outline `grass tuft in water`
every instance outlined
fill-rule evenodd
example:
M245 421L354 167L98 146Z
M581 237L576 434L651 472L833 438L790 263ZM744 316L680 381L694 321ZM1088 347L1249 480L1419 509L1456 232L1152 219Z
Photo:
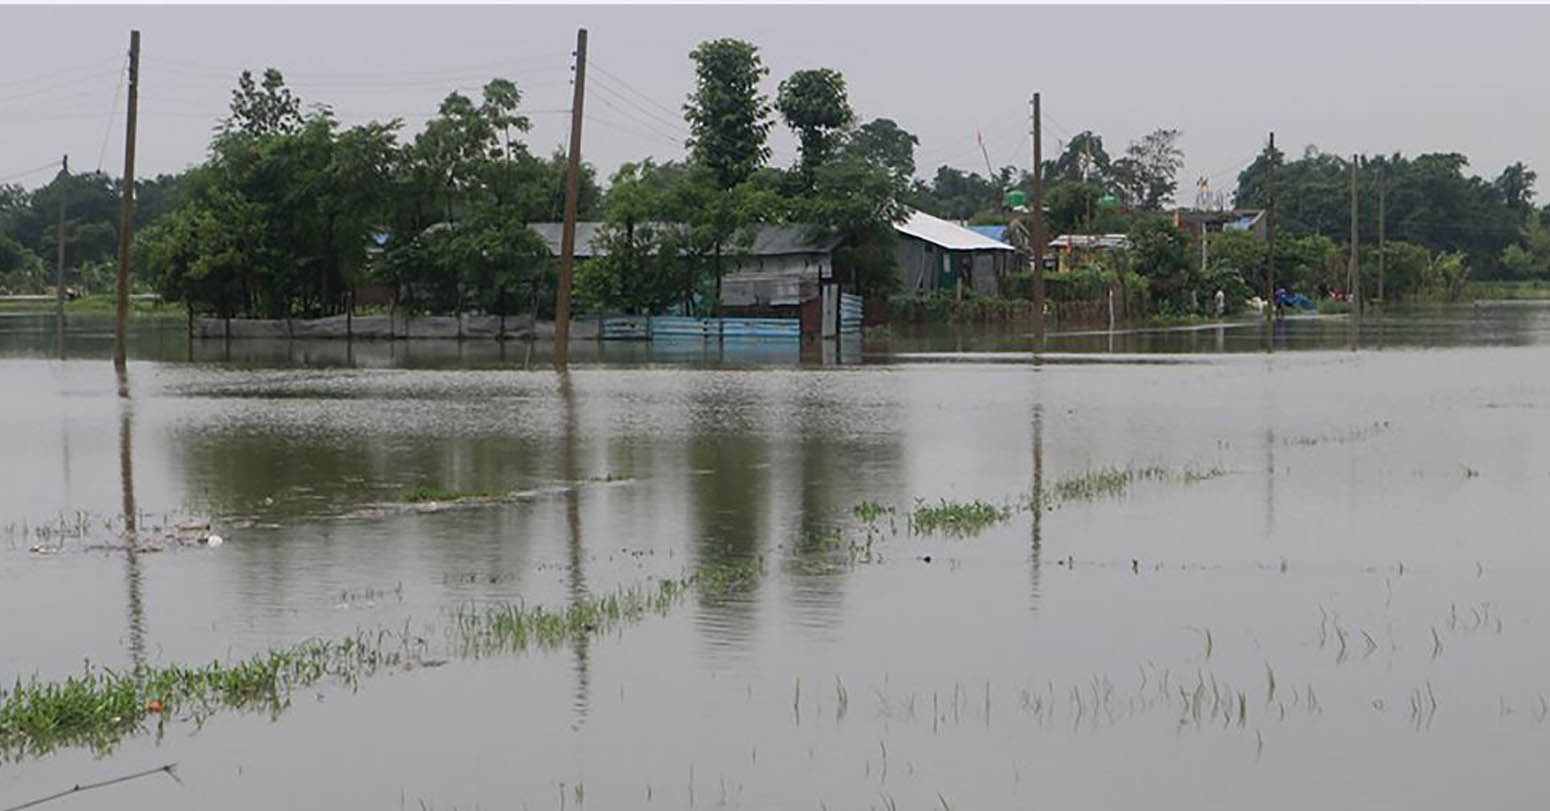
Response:
M1003 522L1012 516L1013 510L976 499L968 502L949 502L943 499L933 506L919 502L910 516L910 523L915 531L923 533L940 532L944 534L961 537L975 534L988 527Z
M0 761L42 756L62 747L83 746L104 754L125 737L142 731L153 716L201 720L218 710L265 711L278 716L298 690L327 682L355 688L362 679L385 671L438 666L446 660L432 658L427 639L410 633L407 625L401 630L364 631L338 640L308 640L291 647L255 655L249 659L192 666L174 664L121 671L87 664L80 674L54 681L18 679L11 689L0 689ZM464 607L454 612L448 632L453 653L464 656L557 647L576 639L616 629L650 615L666 613L691 592L722 598L753 587L764 570L762 558L731 564L704 564L683 578L649 581L556 608L510 604L482 608Z
M507 493L492 491L453 491L427 487L419 487L404 494L403 501L413 504L418 503L449 502L475 500L487 500L505 497Z

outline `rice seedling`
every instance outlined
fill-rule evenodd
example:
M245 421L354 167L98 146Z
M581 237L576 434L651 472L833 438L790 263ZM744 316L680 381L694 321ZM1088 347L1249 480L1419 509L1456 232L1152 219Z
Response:
M893 514L896 510L890 506L886 506L874 501L863 501L854 506L853 513L856 518L867 524L874 524L884 516Z
M325 683L356 688L362 680L379 673L445 664L445 658L434 658L427 638L411 632L408 623L400 630L363 631L335 640L310 639L287 648L260 653L246 659L193 666L170 664L120 670L86 664L81 673L60 680L18 679L10 689L0 688L0 760L42 756L62 747L83 746L104 754L125 737L142 731L154 715L159 729L170 718L201 721L218 710L283 712L299 690ZM452 611L448 630L453 654L469 656L552 647L638 621L650 614L664 614L692 592L724 597L755 583L763 561L755 560L731 565L704 564L685 577L628 586L560 608L511 604L480 608L463 607Z
M977 499L966 502L949 502L944 499L934 506L918 502L910 517L910 525L914 531L927 534L939 532L954 537L967 537L1010 518L1014 512L1009 508L999 506Z

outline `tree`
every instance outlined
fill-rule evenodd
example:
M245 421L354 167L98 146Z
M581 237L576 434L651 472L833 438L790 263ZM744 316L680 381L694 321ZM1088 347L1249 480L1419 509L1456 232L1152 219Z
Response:
M1550 277L1550 228L1546 227L1543 213L1530 209L1525 215L1522 230L1522 244L1513 244L1504 249L1501 259L1502 264L1516 279L1536 279Z
M0 230L0 289L9 293L16 292L40 293L46 285L45 273L42 261L37 255Z
M681 212L674 210L680 188L688 179L683 167L672 164L660 167L648 159L640 164L625 163L611 179L605 206L607 219L597 238L602 254L578 266L576 280L579 299L599 309L619 309L631 312L663 312L676 304L691 301L705 271L704 261L697 261L688 239L687 227L676 221Z
M758 93L758 82L768 74L753 44L736 39L720 39L701 43L689 55L695 63L696 88L683 109L690 128L689 148L692 160L709 168L718 187L727 190L747 180L770 156L766 141L771 124L768 118L771 109L766 96Z
M1111 164L1110 171L1114 182L1124 194L1126 201L1144 210L1156 211L1172 200L1177 187L1176 174L1183 164L1183 151L1176 145L1181 131L1168 129L1158 129L1128 147L1125 156Z
M1101 185L1107 184L1111 175L1111 158L1104 149L1102 137L1090 131L1083 131L1074 136L1061 153L1045 167L1044 178L1046 184L1065 182L1097 182Z
M284 80L281 72L271 67L265 70L260 84L255 84L251 71L245 70L239 76L237 89L233 90L229 116L221 122L218 133L242 132L254 136L295 133L302 127L301 99L284 86Z
M691 169L677 196L681 199L693 199L697 203L678 209L688 212L693 242L711 245L715 283L714 308L719 313L723 272L722 249L741 232L746 238L748 227L767 218L767 192L749 184L771 153L765 142L772 123L767 119L771 110L767 97L758 92L758 81L768 74L754 45L734 38L703 42L689 54L696 66L696 87L684 109L690 128Z
M917 137L903 129L891 119L879 118L865 123L849 135L844 147L845 151L870 164L886 168L899 178L907 182L915 173L914 151L919 142Z
M1533 186L1538 174L1521 162L1515 162L1504 169L1493 182L1493 186L1502 197L1508 207L1521 212L1532 211Z
M796 71L779 86L776 107L789 127L798 133L801 153L800 174L807 191L812 189L817 168L829 160L840 144L838 133L853 122L854 114L847 100L844 79L838 72L825 68Z

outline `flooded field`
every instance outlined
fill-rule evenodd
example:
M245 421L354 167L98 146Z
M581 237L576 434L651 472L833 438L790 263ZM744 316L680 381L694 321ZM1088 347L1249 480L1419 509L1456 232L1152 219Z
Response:
M906 331L817 357L778 347L577 346L569 374L555 375L542 344L187 343L179 322L137 324L123 398L112 368L109 321L74 323L61 360L48 317L0 316L0 425L0 690L0 808L83 783L176 762L181 783L145 778L53 806L136 808L804 808L813 809L1521 807L1550 790L1550 671L1541 630L1550 624L1550 306L1484 303L1371 317L1357 334L1340 318L1165 331L1054 336L1047 362L1031 363L1028 337L967 330Z

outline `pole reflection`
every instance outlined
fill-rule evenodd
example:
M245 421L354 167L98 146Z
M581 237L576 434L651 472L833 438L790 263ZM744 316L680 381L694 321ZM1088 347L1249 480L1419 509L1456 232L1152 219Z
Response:
M589 598L585 574L579 502L578 420L575 397L571 377L562 367L559 377L563 409L562 472L567 488L564 495L566 521L568 533L569 595L573 606L579 606ZM577 681L572 704L575 714L574 726L579 727L585 723L590 707L590 655L588 634L576 634L573 651Z
M1037 613L1039 605L1042 557L1042 524L1044 489L1043 462L1043 421L1042 404L1035 402L1033 406L1032 422L1033 452L1033 475L1032 492L1030 564L1031 606L1033 611Z
M140 566L137 531L137 514L134 495L132 439L133 431L133 404L130 395L126 367L116 366L120 414L119 435L120 467L124 532L128 633L129 658L137 671L145 667L145 627L143 597L143 577Z

